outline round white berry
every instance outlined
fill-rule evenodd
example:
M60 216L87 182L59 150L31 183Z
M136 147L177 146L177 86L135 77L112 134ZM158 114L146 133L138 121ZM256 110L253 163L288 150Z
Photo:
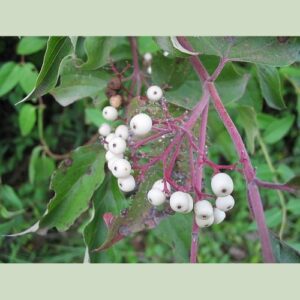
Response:
M211 187L214 194L217 196L223 197L231 194L233 190L233 182L230 176L225 173L218 173L212 177L211 183Z
M156 188L162 191L163 192L165 192L164 187L164 183L163 179L159 179L161 180L157 180L153 185L153 188ZM171 187L169 183L167 181L166 183L166 187L169 193L171 191Z
M109 124L105 123L101 125L98 130L98 133L103 136L108 136L110 134L111 130L111 128Z
M130 175L130 176L122 178L118 178L118 185L121 190L125 192L130 192L134 190L136 185L134 177Z
M202 219L206 219L210 218L213 214L213 208L210 202L206 200L203 200L199 201L195 204L194 209L196 216Z
M214 224L220 224L224 220L226 216L225 212L217 208L214 208L213 210L214 220Z
M124 153L126 149L126 144L125 140L119 137L115 137L110 141L108 145L109 151L110 151L115 154L117 154Z
M145 135L151 131L152 127L152 120L147 114L141 113L136 115L131 119L130 123L130 127L134 134L140 136Z
M154 206L158 206L164 203L166 199L166 197L164 193L160 190L156 188L153 188L148 192L147 197L148 201Z
M105 149L108 150L108 144L112 139L116 137L115 133L110 133L110 134L106 136L104 146Z
M158 86L153 85L155 86L150 86L147 90L146 95L147 93L147 98L151 101L157 101L161 99L163 95L162 89Z
M235 203L234 198L230 195L228 195L224 197L218 197L216 200L216 207L221 210L225 212L230 210L234 207Z
M114 107L110 106L107 106L103 109L102 113L104 118L107 120L113 121L117 119L118 115L118 111Z
M131 170L131 166L129 162L125 159L116 159L118 160L114 160L111 170L113 175L118 178L122 178L127 177L130 175Z
M187 193L181 192L182 191L177 191L172 194L170 198L170 205L172 209L173 210L177 212L185 213L189 211L190 207L190 199Z
M128 127L125 125L120 125L116 128L115 132L116 136L121 138L125 140L128 138L129 134Z
M214 221L214 217L213 215L208 218L206 219L199 218L197 215L195 218L196 224L197 224L199 228L203 228L208 227L212 225Z
M150 52L146 52L144 55L144 60L147 62L151 62L152 58L152 54Z
M114 153L110 151L107 151L105 155L106 160L109 161L112 159L119 158L123 158L123 153L117 154Z
M189 206L187 210L186 209L185 213L188 213L192 211L193 210L194 202L192 197L190 196L192 195L187 194L189 201Z

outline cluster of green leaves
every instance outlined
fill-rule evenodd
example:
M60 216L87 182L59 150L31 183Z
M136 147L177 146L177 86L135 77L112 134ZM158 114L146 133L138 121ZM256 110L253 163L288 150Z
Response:
M50 189L55 193L48 205L47 212L42 208L48 198L47 185L54 167L54 159L38 144L45 138L51 148L63 153L82 145L104 121L99 109L108 103L104 95L107 82L112 75L109 65L112 61L121 70L131 58L130 45L125 37L50 37L47 42L42 38L22 38L17 44L17 53L21 58L21 62L9 61L0 65L0 78L5 79L0 87L0 96L11 103L26 102L15 107L22 139L16 133L13 139L8 135L9 145L15 145L19 155L4 148L1 154L2 161L10 156L1 172L4 179L13 174L21 159L28 156L24 151L31 153L25 166L28 170L28 178L22 175L21 180L30 182L23 185L32 189L25 194L15 183L1 186L14 192L14 199L24 199L34 191L42 193L40 207L32 218L32 224L40 219L38 232L74 231L83 236L82 244L70 259L75 259L86 250L86 256L91 262L146 261L171 261L188 262L191 224L191 216L175 215L153 220L151 208L144 199L148 186L162 170L159 165L149 173L144 185L128 200L119 190L115 179L105 173L103 151L99 143L80 147L71 153L70 157L59 164L57 171L52 176ZM300 138L298 133L300 125L300 101L299 94L300 74L298 66L300 43L299 38L290 38L283 43L276 38L188 37L196 53L201 54L202 60L209 73L215 69L222 56L231 59L216 81L217 88L223 101L245 139L259 178L272 181L276 177L284 183L300 173L299 166ZM150 51L153 56L151 82L167 87L166 96L173 114L192 109L200 98L202 92L198 79L189 62L189 54L180 47L174 38L162 37L157 38L141 37L138 41L140 55ZM260 251L254 224L249 216L243 179L239 174L232 174L235 180L237 205L233 212L223 224L201 233L200 261L211 262L223 262L238 261L257 262L261 261ZM276 192L264 190L263 195L268 227L277 233L280 228L284 208L289 212L284 236L290 246L300 249L297 238L300 228L297 218L300 210L299 199L295 196L285 195L285 205L281 206ZM209 117L209 155L212 160L222 163L236 162L237 158L230 137L212 108ZM33 203L9 208L11 195L4 192L4 214L14 221L19 215L19 226L23 221L24 212ZM293 259L287 253L290 248L273 238L278 261L299 261L299 256L293 252ZM108 250L98 253L91 251L101 245L105 249L131 233L141 231L147 227L154 227L151 232L144 231L117 244ZM33 65L34 55L46 47L38 75ZM46 99L47 126L43 126L41 105L36 101L40 96ZM114 217L112 226L105 226L103 215L108 212ZM1 233L16 232L25 227L7 225ZM208 190L211 173L206 169L205 180ZM36 189L38 182L43 178L43 185ZM30 80L29 70L35 77ZM1 146L5 144L5 139L1 138ZM143 242L137 240L142 234ZM163 51L168 51L168 56L163 55ZM131 69L124 76L130 76ZM67 107L60 111L59 106ZM137 252L142 249L142 256Z

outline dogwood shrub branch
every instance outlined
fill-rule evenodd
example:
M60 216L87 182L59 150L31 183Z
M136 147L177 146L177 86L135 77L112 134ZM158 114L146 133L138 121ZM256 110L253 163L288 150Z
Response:
M206 70L199 57L193 56L189 59L196 72L203 82L207 82L207 86L213 103L234 144L240 160L243 166L243 173L247 183L249 205L257 225L261 243L263 256L265 262L271 263L275 262L272 250L268 229L266 225L263 207L257 184L255 180L255 170L252 165L247 151L243 141L236 127L223 104L214 83ZM178 39L182 46L191 51L194 50L184 37L179 37ZM220 73L222 68L227 61L222 59L216 74Z

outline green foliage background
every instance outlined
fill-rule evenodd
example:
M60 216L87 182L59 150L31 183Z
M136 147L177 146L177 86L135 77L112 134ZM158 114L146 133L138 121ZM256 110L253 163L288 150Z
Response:
M44 37L2 37L0 44L0 235L17 233L27 229L41 219L41 224L52 228L17 237L0 237L0 262L82 262L86 251L86 245L93 248L99 246L106 236L106 228L101 217L106 211L118 215L128 206L128 201L118 189L115 179L101 171L101 150L97 142L91 153L89 147L74 152L74 159L87 151L91 155L86 157L87 167L93 165L92 173L94 180L86 176L85 183L96 193L89 195L80 189L80 184L75 192L78 197L76 207L65 206L61 209L55 210L56 203L68 203L69 199L58 194L53 199L53 192L49 188L52 172L61 164L56 181L52 181L52 186L57 186L64 167L59 157L84 144L92 138L103 121L99 109L107 103L104 89L111 75L108 63L112 59L121 70L131 58L129 44L125 37L54 38L49 40ZM228 64L216 82L222 98L245 140L259 178L271 181L287 182L300 173L300 97L299 39L293 39L282 45L275 42L259 50L264 41L259 38L246 38L232 48L230 56L240 61ZM176 215L163 220L156 229L139 232L121 241L108 250L91 256L92 262L186 262L188 258L191 221L190 217ZM200 233L199 262L261 262L260 248L253 223L249 215L243 178L238 174L234 174L236 206L225 222ZM166 95L175 112L193 108L201 93L196 75L192 72L185 54L171 46L170 39L164 38L139 37L138 42L140 54L153 53L152 82L158 84L171 86ZM268 226L273 232L278 233L282 222L282 212L288 211L283 238L287 244L300 251L300 200L298 196L267 190L261 190ZM230 138L215 113L212 109L209 118L209 155L212 160L222 163L233 162L237 160ZM208 70L213 70L218 62L217 56L228 50L222 38L190 38L194 47L204 52L203 61ZM44 218L45 211L51 197L53 210ZM29 94L28 102L14 105ZM204 179L209 187L210 175L208 171ZM253 54L247 50L255 46L257 51ZM162 48L170 53L168 57L163 56ZM136 196L142 199L145 195L141 192ZM76 167L69 172L78 173ZM65 221L58 224L57 219Z

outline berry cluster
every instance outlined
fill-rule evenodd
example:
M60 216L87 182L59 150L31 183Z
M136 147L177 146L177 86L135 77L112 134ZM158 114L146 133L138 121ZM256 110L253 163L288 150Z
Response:
M180 129L175 121L168 119L166 128L152 126L157 123L157 120L152 120L148 114L142 113L138 113L131 118L128 126L122 124L117 127L113 133L110 124L104 123L99 129L99 134L101 135L104 146L107 151L106 158L109 169L118 180L118 187L124 192L132 192L136 187L136 179L131 175L132 169L135 169L141 173L145 172L152 163L161 160L161 155L156 161L152 159L149 163L139 168L134 158L136 149L146 141L154 140L158 137L172 129ZM201 228L221 223L226 218L226 212L233 208L234 204L234 200L231 194L233 190L233 182L230 176L217 170L211 180L211 188L214 194L217 198L215 202L215 207L211 204L209 200L205 200L198 195L195 199L190 195L189 190L184 190L172 180L168 171L164 170L164 178L157 180L147 194L147 198L150 204L156 207L164 204L169 206L173 211L186 214L194 210L196 224ZM151 102L162 104L165 114L167 109L162 89L154 85L148 88L146 92L147 99ZM118 116L117 106L112 104L119 95L110 96L110 106L106 106L102 112L105 119L109 121L113 121L117 120ZM133 167L129 161L124 156L127 146L132 147L131 155L133 159ZM147 136L152 130L158 130L158 135ZM190 137L191 142L195 144L192 137ZM147 135L145 139L141 140L139 139ZM161 121L159 124L165 125Z

